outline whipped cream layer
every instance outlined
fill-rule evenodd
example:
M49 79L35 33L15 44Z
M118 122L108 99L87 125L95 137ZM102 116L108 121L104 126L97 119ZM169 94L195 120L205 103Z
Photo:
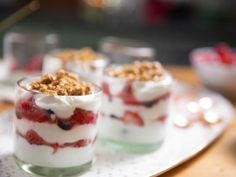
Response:
M73 115L75 109L78 108L86 110L95 112L95 113L99 110L101 94L99 93L92 94L88 95L78 96L63 96L47 95L38 93L40 94L34 94L35 104L39 107L48 110L52 110L58 117L66 119Z
M130 82L131 84L132 89L132 93L137 100L142 102L147 101L149 101L161 96L168 92L173 83L173 79L170 74L166 73L163 80L157 81L134 81ZM128 82L125 79L112 77L107 75L105 76L104 77L104 83L107 83L109 87L109 90L112 96L118 95L118 94L122 92L125 86Z
M19 137L14 137L15 139L14 144L15 142L15 155L20 159L31 164L46 167L54 167L58 168L73 167L82 165L91 161L92 161L94 149L95 146L92 144L89 145L84 147L76 148L71 147L61 148L55 153L53 152L53 148L46 146L32 145L27 142L24 138L17 136Z
M98 125L87 124L83 125L75 125L71 130L67 131L64 130L57 126L57 124L43 123L39 123L30 121L24 118L20 119L15 118L14 121L16 130L20 132L23 136L24 135L33 128L34 131L41 137L46 141L49 143L57 143L61 144L68 143L72 143L81 139L89 139L93 140L96 136L98 127Z

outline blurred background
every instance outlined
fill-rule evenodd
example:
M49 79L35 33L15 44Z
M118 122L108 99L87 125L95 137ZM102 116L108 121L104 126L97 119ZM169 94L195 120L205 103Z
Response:
M189 53L191 49L199 47L212 46L220 41L224 41L235 47L236 42L236 37L235 33L236 25L236 1L232 0L136 0L49 0L43 0L35 1L28 6L28 10L23 8L32 1L26 0L0 0L0 35L1 41L0 52L3 57L4 39L8 33L18 31L28 34L44 34L54 33L54 45L58 45L63 48L79 48L85 46L91 46L96 49L101 48L104 43L104 37L110 36L140 41L143 45L151 47L156 50L156 55L155 59L159 60L163 63L174 64L189 64ZM34 41L30 40L28 45L34 46Z

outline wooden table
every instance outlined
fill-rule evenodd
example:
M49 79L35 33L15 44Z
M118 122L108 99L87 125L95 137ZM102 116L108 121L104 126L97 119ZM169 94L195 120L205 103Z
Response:
M164 174L160 177L236 177L236 116L232 123L220 138L216 141L210 146L202 152L192 159L179 166ZM197 85L201 84L196 75L191 68L182 66L167 66L167 69L173 74L176 79L188 82ZM7 109L11 105L5 104L0 104L0 111Z
M206 149L194 158L190 160L168 172L160 176L163 177L236 177L236 117L235 115L233 122L219 139ZM194 84L198 85L201 83L192 69L188 67L176 66L175 67L167 66L167 69L174 75L176 79L185 81Z

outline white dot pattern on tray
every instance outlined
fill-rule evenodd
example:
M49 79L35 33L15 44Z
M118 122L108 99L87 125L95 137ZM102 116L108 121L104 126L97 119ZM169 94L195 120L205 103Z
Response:
M175 114L171 114L167 129L167 137L160 149L155 152L143 154L130 154L117 152L102 146L103 145L98 145L96 152L96 160L91 169L80 176L85 177L148 177L156 174L160 174L176 165L193 156L209 144L220 135L225 128L229 123L233 115L233 109L229 102L219 95L214 95L215 99L217 99L219 103L216 108L217 110L221 112L224 117L222 123L216 125L211 127L204 126L200 124L196 124L189 128L183 129L175 127L171 120ZM0 118L0 177L33 177L33 176L24 172L17 167L12 156L13 148L11 130L11 117L8 112L1 113Z

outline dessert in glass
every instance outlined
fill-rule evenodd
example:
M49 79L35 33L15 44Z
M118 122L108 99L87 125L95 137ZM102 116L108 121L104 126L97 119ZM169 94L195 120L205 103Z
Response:
M107 65L108 61L106 57L100 54L95 52L90 48L86 47L79 50L73 49L56 50L49 53L49 54L45 55L43 63L43 72L48 73L53 73L62 68L72 72L74 72L80 75L82 79L86 80L87 81L92 82L98 85L100 85L104 69Z
M16 115L14 119L14 154L17 164L24 170L30 173L39 175L56 177L57 176L71 176L90 168L94 155L94 151L98 127L98 118L102 93L101 89L93 84L81 81L77 75L61 70L54 74L47 74L35 77L29 77L19 80L17 90L15 107Z
M103 79L103 105L101 110L102 114L100 132L102 141L106 144L120 150L123 150L133 152L146 152L156 150L162 143L165 136L165 131L169 110L170 91L173 80L170 74L164 70L159 62L137 61L135 63L117 66L112 66L106 69Z

